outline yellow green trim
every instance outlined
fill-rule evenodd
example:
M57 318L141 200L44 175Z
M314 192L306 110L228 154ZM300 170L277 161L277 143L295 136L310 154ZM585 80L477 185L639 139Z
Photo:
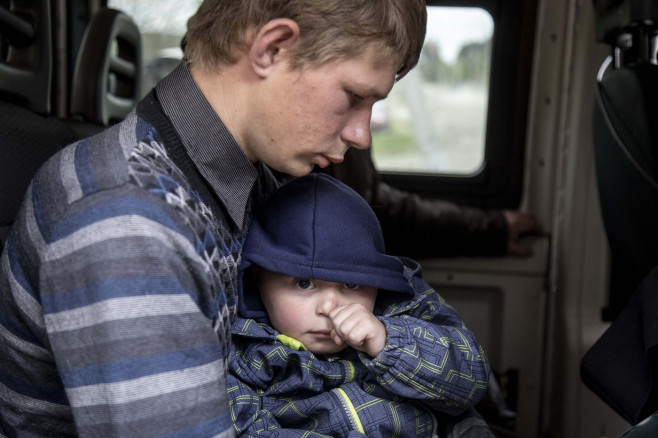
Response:
M279 334L277 337L278 340L286 346L296 351L305 351L307 350L303 343L293 338L283 334Z
M358 416L358 414L351 401L343 389L339 388L335 388L334 390L341 399L344 407L347 411L353 421L354 426L356 426L357 431L365 435L365 430Z

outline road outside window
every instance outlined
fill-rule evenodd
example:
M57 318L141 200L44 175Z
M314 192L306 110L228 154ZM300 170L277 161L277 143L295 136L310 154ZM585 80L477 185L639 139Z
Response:
M373 110L372 124L373 136L373 154L377 167L381 170L438 174L471 175L477 173L483 164L485 145L493 21L489 13L481 8L452 7L428 7L428 28L425 44L418 67L412 71L395 86L387 99L378 103Z

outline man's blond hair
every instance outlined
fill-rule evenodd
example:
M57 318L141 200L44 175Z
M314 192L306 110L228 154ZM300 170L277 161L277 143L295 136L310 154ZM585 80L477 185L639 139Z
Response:
M418 62L425 35L427 15L425 0L204 0L197 12L189 21L185 44L185 57L189 63L197 63L207 68L216 68L221 64L230 64L236 61L239 53L248 47L254 34L270 20L278 18L290 18L299 25L301 33L300 42L293 53L293 67L322 64L329 61L346 59L360 54L363 48L370 43L381 43L384 48L390 49L390 53L401 57L402 61L397 78L403 77Z

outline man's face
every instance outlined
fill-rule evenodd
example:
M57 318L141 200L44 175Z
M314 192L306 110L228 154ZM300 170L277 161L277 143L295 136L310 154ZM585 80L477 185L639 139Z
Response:
M315 165L323 168L332 163L341 162L348 147L367 149L371 143L370 123L372 104L388 95L393 85L395 76L400 66L398 57L388 55L388 50L381 50L377 44L366 48L361 55L345 60L329 62L320 66L291 70L288 63L283 63L275 73L266 79L257 106L252 107L256 115L245 146L250 157L262 162L279 171L296 176L308 174Z

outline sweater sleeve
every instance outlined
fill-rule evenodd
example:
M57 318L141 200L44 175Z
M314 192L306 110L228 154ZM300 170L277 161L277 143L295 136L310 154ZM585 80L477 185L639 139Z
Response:
M71 408L79 436L234 436L225 387L226 338L221 329L228 324L225 291L217 288L218 283L208 266L206 250L170 207L141 190L128 187L122 194L99 192L75 206L59 221L50 225L44 238L39 280L45 327L53 356Z
M481 347L474 334L467 329L454 309L445 303L441 297L431 288L417 296L399 316L380 316L387 329L387 344L382 352L374 359L363 354L359 355L366 366L376 377L377 382L387 391L410 400L418 400L440 412L451 414L458 414L475 405L483 396L486 391L489 372L489 364Z
M423 198L413 193L397 189L383 182L373 162L370 150L359 150L351 148L347 151L344 163L334 164L320 171L335 177L354 189L371 205L381 224L388 253L402 255L414 258L457 256L497 256L506 254L508 233L507 226L502 210L485 210L461 205L443 200Z
M461 205L443 200L422 198L415 194L397 189L380 181L375 191L375 198L371 205L381 223L388 252L416 258L433 257L478 256L501 256L507 253L508 228L502 210L485 210Z

